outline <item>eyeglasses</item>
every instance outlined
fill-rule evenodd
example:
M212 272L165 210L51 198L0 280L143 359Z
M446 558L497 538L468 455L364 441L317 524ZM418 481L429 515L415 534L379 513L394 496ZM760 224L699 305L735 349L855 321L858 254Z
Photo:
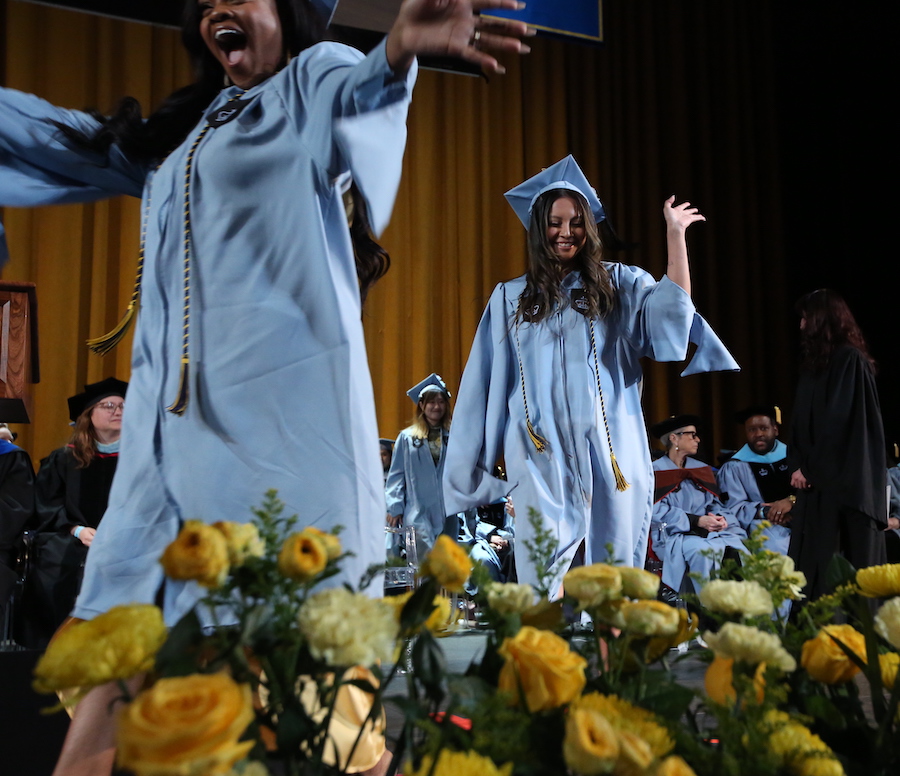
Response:
M689 435L695 439L699 439L699 435L697 431L677 431L679 432L674 432L676 436Z
M95 405L95 407L100 409L113 415L117 410L124 412L124 402L120 403L108 402L103 402Z

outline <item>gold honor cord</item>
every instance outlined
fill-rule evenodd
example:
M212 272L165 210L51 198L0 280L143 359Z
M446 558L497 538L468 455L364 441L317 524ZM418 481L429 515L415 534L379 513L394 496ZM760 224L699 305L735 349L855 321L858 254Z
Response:
M525 386L525 377L522 362L518 328L520 323L516 322L515 329L516 346L522 393L526 422L526 426L528 434L538 453L543 453L547 445L547 440L537 433L532 424L530 419Z
M600 375L598 355L595 341L594 322L591 318L589 322L590 327L591 343L595 368L595 374L603 421L607 438L611 463L616 483L616 489L621 492L626 490L631 486L625 479L623 474L619 466L613 449L603 393L600 381Z

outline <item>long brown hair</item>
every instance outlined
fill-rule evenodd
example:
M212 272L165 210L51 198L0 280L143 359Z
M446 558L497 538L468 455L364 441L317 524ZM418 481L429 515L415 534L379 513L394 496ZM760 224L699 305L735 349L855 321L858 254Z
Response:
M69 441L70 446L77 463L76 468L84 468L88 467L97 451L97 438L92 419L92 412L96 406L96 402L83 411L76 420L73 433Z
M571 199L583 220L586 234L585 244L574 260L576 269L580 271L586 295L588 317L603 318L614 308L616 293L607 270L603 264L604 240L586 200L580 193L566 189L553 189L540 196L534 204L528 234L528 266L525 289L520 297L516 315L516 321L523 320L527 314L528 321L537 322L569 302L561 286L563 276L547 235L552 205L560 198L567 197Z
M796 303L795 310L806 322L801 332L801 351L803 368L812 371L820 371L826 368L834 351L841 346L848 345L858 349L869 363L874 373L876 369L876 362L869 353L865 339L846 301L835 291L828 289L819 289L804 296Z

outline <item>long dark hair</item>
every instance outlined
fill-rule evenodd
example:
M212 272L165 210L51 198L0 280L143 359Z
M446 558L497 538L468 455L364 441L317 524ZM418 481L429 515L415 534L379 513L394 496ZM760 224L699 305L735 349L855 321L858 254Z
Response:
M101 123L100 129L94 135L87 135L68 126L56 123L64 135L78 145L106 156L111 144L116 144L127 157L140 162L150 162L162 160L183 141L223 86L224 70L209 50L200 35L201 10L196 0L185 0L182 25L182 40L194 67L195 82L169 95L153 113L143 120L140 103L132 97L124 97L110 117L92 110L91 115ZM295 56L321 39L324 32L324 22L309 0L275 0L287 56Z
M580 193L566 189L553 189L540 196L534 204L528 234L528 266L525 289L520 297L516 315L516 321L526 319L537 323L568 302L561 286L563 276L547 235L550 213L554 202L563 197L571 198L584 222L586 235L585 244L575 258L575 269L580 271L586 294L587 308L586 312L589 317L603 318L615 307L616 292L603 261L604 250L614 250L623 246L605 220L601 222L604 226L602 231L596 222L586 200Z
M369 291L376 282L387 273L391 262L389 254L372 236L367 207L364 198L354 182L349 191L344 195L348 218L348 222L360 292L361 304L365 303Z
M76 461L76 468L84 468L88 467L97 451L97 435L92 420L92 415L96 402L83 411L75 421L73 433L69 441L70 448Z
M801 332L801 351L803 368L812 371L821 371L827 366L834 351L841 346L849 345L859 350L869 363L874 373L876 366L876 362L869 353L864 337L846 301L835 291L828 289L820 289L804 295L795 305L796 311L806 322Z

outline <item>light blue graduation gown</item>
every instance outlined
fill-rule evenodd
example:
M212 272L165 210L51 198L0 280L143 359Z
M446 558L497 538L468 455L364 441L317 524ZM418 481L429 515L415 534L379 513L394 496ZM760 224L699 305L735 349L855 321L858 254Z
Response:
M520 582L534 583L537 576L529 561L525 544L532 536L528 510L537 510L558 544L558 554L552 566L554 592L583 540L588 563L606 560L606 544L611 542L616 558L629 565L643 566L650 520L653 481L640 398L641 356L661 361L684 360L690 339L699 345L687 372L739 368L704 320L697 315L688 293L666 277L657 283L650 274L635 266L607 263L616 296L616 308L605 319L593 321L600 377L613 448L621 469L631 488L617 492L597 388L589 319L568 304L536 324L521 322L516 340L515 312L526 282L524 276L495 287L478 328L461 383L454 416L454 432L448 448L444 487L447 509L457 511L492 503L511 492L517 510L517 570ZM530 422L547 441L547 449L539 454L527 433L519 364L524 374ZM499 456L504 458L509 482L490 475ZM562 283L567 291L581 286L580 273L572 272Z
M432 547L438 535L446 533L457 539L459 521L455 514L447 518L441 484L446 457L448 435L444 433L440 456L436 464L433 458L427 440L415 439L408 429L401 432L395 443L392 461L386 484L387 513L394 516L402 515L402 525L416 529L420 561L424 552Z
M727 508L735 513L741 526L748 535L756 528L762 519L759 515L764 501L751 465L755 462L786 466L787 447L779 440L775 440L774 449L764 456L755 453L745 444L732 458L721 466L716 475L719 490L723 497L727 494ZM766 549L783 554L787 554L791 533L790 527L772 524L762 532L768 539L765 545Z
M900 465L888 469L888 478L890 489L889 516L900 519ZM891 529L899 536L900 536L900 529Z
M153 174L112 148L108 163L69 147L47 117L90 131L96 124L87 114L54 108L40 99L8 90L0 92L0 204L23 205L92 200L123 193L142 197L149 210L146 226L146 263L118 467L106 515L89 554L82 590L73 614L88 619L116 604L153 601L163 579L158 559L185 519L247 521L266 490L274 487L302 526L345 526L344 544L356 553L337 580L356 584L368 564L383 560L384 497L372 387L365 353L357 278L339 182L351 173L367 200L376 232L386 225L399 180L406 135L405 122L416 68L398 80L389 69L383 43L367 56L340 44L322 43L303 52L281 72L246 92L250 103L237 118L209 132L197 148L191 187L192 220L191 399L181 418L165 411L177 394L182 321L182 206L186 158L203 120ZM165 620L172 624L194 604L201 592L194 583L166 582ZM225 88L211 107L220 107L240 90Z
M700 574L704 579L720 564L726 547L732 547L740 551L746 551L742 540L747 537L734 512L725 507L716 496L698 487L693 481L688 479L654 505L652 515L653 549L663 562L662 582L678 592L683 578L687 571ZM706 538L692 534L688 515L705 515L709 513L724 516L728 522L727 528L716 532L710 532ZM674 470L679 467L667 456L662 456L653 462L654 471ZM704 468L706 464L688 457L685 461L685 468ZM702 553L713 550L713 557L707 557Z

